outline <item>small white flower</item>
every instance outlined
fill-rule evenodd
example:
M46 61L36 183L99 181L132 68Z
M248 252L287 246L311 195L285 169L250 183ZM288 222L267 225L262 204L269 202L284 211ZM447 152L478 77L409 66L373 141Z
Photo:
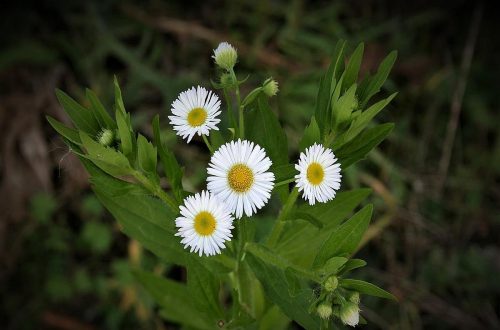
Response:
M236 63L237 59L237 51L233 46L226 42L221 42L218 46L214 51L212 58L214 58L216 64L220 67L229 71L233 68Z
M236 218L241 218L244 213L249 217L266 204L271 196L271 192L274 186L274 174L268 171L272 164L271 160L267 157L264 149L250 141L244 140L232 141L223 145L213 154L207 171L209 175L207 179L208 182L207 187L210 192L226 203L228 207L236 216Z
M178 232L174 235L183 237L181 241L185 248L190 247L190 252L198 253L201 257L203 253L208 256L222 253L221 250L225 248L224 242L231 240L232 235L231 230L233 227L232 223L234 219L227 208L226 205L213 196L207 191L204 191L188 197L184 200L184 205L180 206L180 216L176 218L175 222Z
M315 144L306 149L305 152L301 153L299 162L294 166L300 173L295 176L297 185L299 191L303 191L303 197L308 201L310 205L314 205L316 201L323 202L323 203L333 199L336 195L336 191L340 188L341 177L340 170L340 164L336 163L337 159L331 149L325 148L321 145Z
M176 130L178 135L190 142L193 137L196 133L200 136L203 134L208 136L211 129L218 130L217 124L221 121L216 117L221 113L220 108L221 102L217 95L209 91L202 87L198 86L197 88L193 87L187 91L181 92L176 100L172 103L171 110L173 115L169 116L170 124L174 126L174 130Z
M346 302L341 308L340 313L340 317L342 322L347 325L354 327L359 323L359 314L360 310L358 306L358 305L351 302Z

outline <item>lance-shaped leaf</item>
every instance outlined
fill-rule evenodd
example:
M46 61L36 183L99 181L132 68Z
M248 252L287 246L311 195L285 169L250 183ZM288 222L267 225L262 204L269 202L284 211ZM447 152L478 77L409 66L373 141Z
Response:
M53 128L63 137L67 139L73 143L79 145L81 144L80 137L80 136L77 130L68 127L63 124L50 116L46 116L47 121L48 121Z
M350 290L358 291L359 293L378 297L397 301L396 297L390 293L384 290L373 284L361 280L349 279L341 279L339 282L340 286Z
M330 65L324 77L320 80L320 84L316 101L315 117L319 126L322 135L324 135L330 127L331 120L330 111L330 102L333 90L332 85L333 81L339 81L340 77L340 73L344 65L344 59L345 41L340 39L337 43L333 53Z
M316 121L315 117L313 116L310 123L306 128L304 132L303 136L299 144L299 151L303 151L304 150L308 147L312 145L316 142L320 143L321 139L321 136L320 129L317 122Z
M120 146L123 153L129 160L133 160L133 149L132 130L130 122L130 118L129 115L119 110L116 110L115 115L117 125L118 129L118 134L120 138L120 142L121 142Z
M309 313L308 308L313 300L314 296L312 291L304 281L299 279L293 273L287 272L276 265L263 258L263 254L253 245L248 245L247 249L249 253L246 255L246 259L252 268L252 269L264 288L267 297L274 303L279 306L283 313L306 329L319 329L320 321L318 317ZM293 284L294 290L290 290L291 284Z
M343 90L350 88L352 84L356 83L363 56L364 50L364 43L360 43L352 54L348 64L345 70L345 77L343 83Z
M295 264L304 268L311 268L312 263L322 244L347 216L367 197L371 190L366 188L338 193L335 199L326 203L317 204L313 206L304 204L297 208L297 212L303 212L308 214L322 222L323 227L320 231L317 227L305 222L300 222L286 223L282 241L278 242L277 249L279 254Z
M335 154L338 158L341 165L342 170L346 170L349 166L362 159L374 148L383 141L388 134L392 131L394 124L392 123L385 123L366 130L355 138L341 147L337 150L334 149Z
M197 309L200 313L205 315L206 318L212 321L212 324L217 324L218 320L223 320L224 316L219 300L220 280L213 275L210 270L206 268L200 259L190 258L188 261L188 280L187 278L189 292Z
M99 129L99 124L91 111L87 109L74 100L69 96L61 90L57 89L56 91L56 95L60 104L62 105L65 111L69 116L74 124L77 128L92 136L97 136Z
M188 288L185 284L165 278L163 278L151 273L142 271L135 271L134 274L136 278L161 308L161 316L169 321L198 329L214 329L215 325L198 312L195 306L195 302L192 297Z
M133 171L128 160L124 155L113 148L104 146L95 141L82 131L80 131L80 139L87 153L86 157L90 160L97 166L107 173L115 177L120 177L132 174Z
M313 263L314 268L324 264L331 257L347 255L351 254L357 247L364 233L368 227L371 218L373 207L370 203L362 209L335 230L322 245Z
M397 51L392 51L382 62L379 67L376 74L372 77L367 77L360 87L359 95L359 99L361 108L364 108L373 95L379 92L381 88L386 80L395 62L397 57Z
M102 128L115 129L117 128L117 126L98 98L92 90L88 89L86 91L86 96L90 103L92 107L95 116L99 124Z
M157 151L156 147L151 144L145 137L140 134L139 133L137 141L137 156L138 164L142 171L151 175L152 177L157 175L156 169L157 165Z
M182 203L183 194L182 177L183 175L182 170L174 155L171 151L167 149L161 141L161 136L159 122L159 117L160 116L156 115L153 120L154 141L167 178L173 191L177 201Z

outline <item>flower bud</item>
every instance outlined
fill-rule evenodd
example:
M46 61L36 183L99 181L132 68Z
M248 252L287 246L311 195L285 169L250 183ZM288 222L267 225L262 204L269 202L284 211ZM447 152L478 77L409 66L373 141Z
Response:
M357 325L359 322L359 314L360 310L357 304L354 303L350 301L344 303L341 308L340 311L340 317L341 321L345 324L353 327Z
M331 292L335 290L338 286L338 280L336 276L332 276L328 278L324 284L324 286L325 290Z
M332 308L329 304L323 303L321 303L317 308L317 312L320 317L325 320L330 318L332 314Z
M360 302L360 297L359 292L352 292L349 297L349 301L354 302L352 303L359 304Z
M270 78L269 78L264 82L263 87L263 91L266 95L270 97L275 96L278 92L279 91L278 84L274 79Z
M233 68L236 63L237 59L237 51L233 46L226 42L221 42L218 46L214 51L214 55L212 56L214 59L216 64L220 67L229 71Z
M111 145L114 139L114 135L112 130L108 129L104 129L98 134L97 138L99 143L104 146L108 146Z

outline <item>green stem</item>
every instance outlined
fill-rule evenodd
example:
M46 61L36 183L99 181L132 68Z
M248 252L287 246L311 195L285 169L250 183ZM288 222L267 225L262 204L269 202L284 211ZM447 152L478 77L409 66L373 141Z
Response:
M202 137L205 143L211 154L215 153L214 152L213 148L208 139L207 136L202 134Z
M177 202L160 187L159 184L155 183L150 180L140 172L137 171L133 174L137 181L138 181L147 189L154 195L166 203L170 207L172 211L177 212L178 210L178 206Z
M240 93L239 86L235 73L233 69L231 69L230 73L233 79L236 83L235 94L236 92L237 104L238 108L239 128L239 135L241 139L244 139L245 134L244 123L244 115L243 113L244 107L241 103L241 98Z
M299 192L297 187L294 188L288 197L275 223L267 241L267 244L272 247L276 244L279 238L284 227L285 222L298 196Z
M226 105L228 113L230 123L232 127L236 130L237 128L237 124L234 116L234 112L231 103L231 99L225 87L223 90L225 101L226 99Z
M277 183L276 183L274 188L276 188L280 186L288 184L296 180L295 178L289 178L291 179L284 180Z

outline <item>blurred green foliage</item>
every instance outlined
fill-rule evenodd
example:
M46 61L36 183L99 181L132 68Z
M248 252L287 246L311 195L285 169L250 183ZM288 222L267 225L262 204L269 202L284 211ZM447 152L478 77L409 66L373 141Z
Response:
M397 122L395 130L378 152L370 154L370 161L349 169L343 178L349 187L371 186L374 190L375 220L370 230L369 247L360 254L369 264L358 276L381 283L399 298L401 304L395 305L368 298L362 302L364 315L372 328L417 329L494 328L499 326L500 287L498 283L499 264L500 146L498 99L498 38L492 37L499 25L494 11L485 7L469 75L455 142L452 146L443 146L444 138L450 118L450 104L460 76L460 64L476 3L463 1L430 3L426 2L370 1L339 2L294 0L290 1L237 1L195 2L189 6L182 2L138 1L61 2L54 1L7 3L2 11L0 45L0 89L3 96L17 88L11 77L24 70L28 75L39 76L58 68L64 72L58 86L84 98L85 91L74 86L90 86L109 105L114 91L108 87L115 73L124 81L123 92L128 109L134 113L134 127L152 137L146 125L157 112L164 117L177 93L192 84L210 85L210 51L222 38L234 42L244 55L240 64L243 71L271 72L280 85L277 104L288 138L296 145L303 133L298 130L313 113L319 78L338 38L348 39L352 46L364 40L366 65L361 74L373 69L387 50L397 49L399 53L394 75L385 87L390 94L397 85L400 92L389 110L380 114L381 121ZM1 272L3 303L0 309L0 321L9 329L28 329L53 326L53 313L68 316L82 324L111 329L168 327L155 319L151 300L133 280L132 271L137 265L160 274L168 271L156 259L125 239L89 191L74 191L69 200L56 185L53 193L43 193L32 196L28 215L20 228L8 234L19 238L21 252L10 269ZM203 146L196 144L176 151L185 167L188 191L198 187L204 182L203 166L190 166L194 162L207 163L206 155L199 152ZM439 166L444 148L452 148L452 156L443 189L439 189ZM162 135L170 146L176 137L171 130L165 129ZM267 77L255 75L248 79L256 86Z

